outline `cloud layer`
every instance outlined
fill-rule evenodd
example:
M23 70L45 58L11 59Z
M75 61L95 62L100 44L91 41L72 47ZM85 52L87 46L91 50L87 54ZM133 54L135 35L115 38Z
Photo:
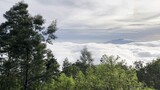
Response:
M107 0L78 0L80 1L74 0L46 0L48 1L42 0L26 0L26 1L29 5L29 9L32 14L39 14L43 15L46 19L48 24L52 20L57 19L59 24L58 25L59 28L89 29L94 29L98 28L99 29L101 28L106 29L116 27L122 27L120 28L127 27L135 27L151 25L159 24L160 20L160 10L159 12L160 5L160 1L158 0ZM22 0L13 0L15 1L7 0L1 0L0 3L1 11L0 15L1 15L13 5L17 2Z
M48 48L52 50L59 63L62 65L63 61L67 56L69 60L69 61L74 62L78 59L79 59L80 54L80 50L84 48L82 47L87 47L89 51L91 51L92 54L95 61L94 63L98 64L100 59L102 55L106 54L107 55L112 55L116 56L118 55L120 56L122 60L126 60L126 61L128 65L131 65L135 62L133 61L141 60L145 62L145 63L148 62L152 61L152 60L157 58L160 57L160 41L154 41L150 42L135 42L127 44L113 44L105 43L107 44L99 43L85 43L81 44L68 42L57 42L53 44L55 45L48 45Z

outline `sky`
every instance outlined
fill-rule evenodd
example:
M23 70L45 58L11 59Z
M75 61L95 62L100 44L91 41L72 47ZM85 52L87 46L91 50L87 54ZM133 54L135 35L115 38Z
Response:
M80 55L80 51L83 47L87 47L92 53L94 60L95 58L95 63L99 63L101 56L105 54L110 55L115 55L113 56L119 55L121 58L126 60L129 65L134 63L133 62L137 60L141 60L145 62L149 62L154 59L158 58L160 55L159 50L160 52L160 0L24 0L29 6L29 13L33 16L38 14L42 15L45 20L44 26L49 25L53 20L57 20L57 26L58 30L57 30L56 34L58 38L53 45L48 45L47 48L51 49L61 66L64 59L68 57L69 61L74 62L78 59ZM8 11L14 4L22 0L0 0L0 23L4 22L3 14ZM118 44L104 43L106 42L114 40L116 41L117 38L121 40L125 39L133 41L139 41L135 42L123 44Z
M58 41L83 42L105 42L110 40L122 38L135 40L136 41L148 41L159 40L160 38L160 9L159 11L160 5L160 1L158 0L24 0L25 2L29 4L29 12L33 15L35 15L39 14L43 16L46 22L45 26L49 25L52 21L56 19L57 20L58 30L56 34L59 38L56 40ZM22 0L0 0L0 23L4 22L3 14L8 10L16 3Z

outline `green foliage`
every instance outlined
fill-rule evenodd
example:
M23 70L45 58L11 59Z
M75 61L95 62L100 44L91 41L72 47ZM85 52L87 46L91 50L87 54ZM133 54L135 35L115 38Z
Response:
M51 44L52 44L52 40L57 38L54 34L56 31L57 30L56 25L56 21L53 21L49 26L46 33L48 34L48 37L46 41Z
M55 83L56 85L56 86L55 90L74 90L75 82L73 78L71 77L67 77L63 72Z
M159 79L160 75L160 59L159 59L152 61L152 62L147 64L146 66L142 67L137 70L137 74L139 81L143 82L147 85L145 86L156 88L154 89L160 90L160 77Z
M93 60L92 55L90 51L88 51L88 50L85 46L81 51L81 55L79 60L76 61L74 65L75 65L85 74L86 74L87 68L91 66L93 66L93 64L94 58Z
M91 52L90 53L86 47L82 49L81 52L80 60L78 60L74 63L73 64L68 61L68 58L65 59L63 63L63 69L62 67L63 71L62 72L64 73L68 76L73 76L75 78L77 73L80 71L82 71L84 75L85 73L86 75L86 71L88 67L93 66L93 60Z
M86 90L87 88L86 78L84 74L80 71L79 71L76 76L75 81L76 83L75 90Z
M53 79L56 79L58 76L60 72L59 69L59 64L58 64L56 59L54 57L51 51L49 50L47 50L47 59L45 60L46 62L45 66L46 64L46 71L44 75L44 77L45 81L49 81Z
M108 57L105 55L101 58L102 64L98 65L94 71L94 69L90 69L88 72L89 76L88 77L90 85L93 88L89 90L105 90L103 89L110 90L142 90L143 85L137 81L139 80L137 79L135 70L131 68L125 69L124 69L123 65L119 65L117 61L118 59L113 57L113 56Z
M94 60L93 60L91 52L90 53L86 47L84 47L81 51L80 61L84 64L92 65L90 64L92 64Z
M77 73L81 70L80 69L77 65L73 63L73 64L69 62L67 58L66 58L63 63L62 72L63 73L64 73L68 76L73 76L73 78L75 78Z
M41 15L37 15L33 17L29 14L27 10L28 6L25 2L20 2L15 5L8 11L4 14L4 19L5 17L6 21L0 25L0 56L1 54L0 61L1 59L0 66L0 86L1 84L0 89L7 90L19 90L17 89L26 90L34 90L38 89L39 90L49 79L56 78L59 71L58 70L59 65L58 64L56 60L50 51L46 49L46 43L43 42L45 41L51 44L51 40L56 38L55 37L53 33L56 31L56 23L52 23L48 28L46 32L46 29L45 31L43 26L44 22L44 20ZM47 33L42 33L45 32Z
M144 84L139 82L137 76L135 68L127 67L123 61L118 61L119 59L119 57L116 57L116 58L112 56L103 55L101 59L101 64L95 66L91 66L87 67L86 73L85 74L81 71L79 71L76 75L74 79L75 80L75 84L74 89L77 90L153 90L153 89L145 87L144 88ZM67 60L64 62L67 62L66 66L71 66L71 65Z

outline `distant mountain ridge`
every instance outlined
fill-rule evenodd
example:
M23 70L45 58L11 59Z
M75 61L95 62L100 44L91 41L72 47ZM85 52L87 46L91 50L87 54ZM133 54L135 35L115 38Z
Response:
M127 39L115 39L107 42L106 43L119 44L124 44L134 42L133 40Z

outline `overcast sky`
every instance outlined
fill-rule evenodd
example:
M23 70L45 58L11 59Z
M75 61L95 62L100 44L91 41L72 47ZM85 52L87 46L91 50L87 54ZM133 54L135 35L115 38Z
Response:
M29 4L29 12L33 15L40 14L44 17L46 21L46 25L48 25L53 20L57 18L59 31L58 30L57 34L60 38L60 40L69 40L74 41L76 36L76 38L80 38L86 40L94 41L95 40L103 41L106 39L128 38L129 39L141 40L145 41L146 40L155 40L160 39L160 0L24 0L25 2ZM0 23L4 21L3 14L16 3L22 0L0 0ZM73 36L70 36L72 32Z

